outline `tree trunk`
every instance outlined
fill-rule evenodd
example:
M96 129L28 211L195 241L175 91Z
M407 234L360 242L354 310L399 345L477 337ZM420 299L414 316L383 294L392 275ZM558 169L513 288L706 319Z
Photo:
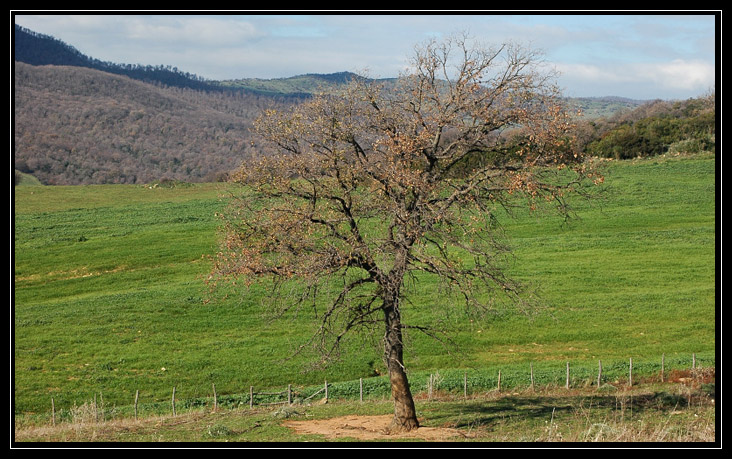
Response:
M400 315L398 304L398 293L386 293L384 297L384 307L386 327L386 336L385 349L394 405L394 418L389 428L390 432L409 431L419 427L414 403L403 363L403 346Z

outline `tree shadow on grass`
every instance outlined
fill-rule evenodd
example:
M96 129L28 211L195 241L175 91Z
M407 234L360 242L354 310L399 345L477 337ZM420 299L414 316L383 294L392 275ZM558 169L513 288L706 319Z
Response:
M510 395L490 400L472 400L440 408L434 413L428 416L431 423L449 425L456 428L465 428L477 425L488 426L504 422L509 419L519 425L524 421L548 421L566 414L572 414L586 410L591 410L598 413L610 413L614 411L626 411L641 414L649 410L660 413L683 409L689 406L690 400L688 396L663 392L636 394L621 393L612 394L590 394L559 396L523 395Z

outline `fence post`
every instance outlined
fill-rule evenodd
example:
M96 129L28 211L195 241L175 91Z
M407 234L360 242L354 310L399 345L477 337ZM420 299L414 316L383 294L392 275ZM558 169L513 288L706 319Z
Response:
M464 399L467 400L467 371L465 371L464 374Z
M212 383L213 394L214 400L214 406L213 410L216 411L217 409L217 396L215 387L215 383Z
M253 406L253 394L254 396L253 390L253 386L250 386L249 395L250 397L249 404L250 410Z
M632 379L632 372L633 368L632 361L632 356L629 360L629 385L631 388L633 384Z
M565 387L568 391L569 388L570 380L570 373L569 362L567 362L566 365L566 380Z
M288 400L288 405L291 405L292 403L292 393L291 384L288 384L287 394Z
M54 426L56 425L55 420L55 406L54 399L55 398L51 397L52 411L52 425Z
M692 356L692 370L695 370L696 366L696 362L695 353L693 353Z
M138 418L138 404L139 394L139 390L136 390L135 400L134 405L134 415L136 421Z
M173 416L176 416L175 397L175 393L176 389L174 385L172 393L172 397L171 401L172 407Z
M530 363L530 374L531 388L532 392L534 389L534 380L533 367L533 363Z
M664 374L665 358L665 353L662 354L661 371L661 382L664 382L664 378L665 378Z
M324 384L325 398L326 403L328 400L328 384L326 379Z
M104 404L103 399L103 395L101 391L100 393L100 399L101 417L102 421L106 420L105 419Z
M498 373L497 390L499 393L501 390L501 370L499 370Z
M598 372L597 385L598 389L600 388L602 372L602 367L601 360L598 360Z
M359 378L359 386L360 398L360 402L363 402L363 387L362 378Z

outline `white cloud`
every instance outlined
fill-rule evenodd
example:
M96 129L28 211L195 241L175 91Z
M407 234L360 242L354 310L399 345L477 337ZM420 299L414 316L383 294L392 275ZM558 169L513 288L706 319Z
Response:
M715 68L713 63L697 60L688 60L676 59L671 61L650 63L576 64L559 63L555 66L560 72L560 84L565 87L582 88L582 95L623 95L629 97L648 98L662 90L672 97L684 97L680 94L700 94L715 85Z
M554 65L562 76L572 80L584 81L588 83L594 82L599 84L603 84L609 82L615 82L630 81L627 72L620 72L617 68L613 69L604 68L597 65L587 64L573 64L559 63Z
M141 18L129 21L125 25L125 35L132 39L143 40L148 43L175 44L214 46L229 46L235 43L240 43L259 38L266 35L249 22L240 20L233 21L225 18L205 17L167 16L158 21L151 21L147 18Z
M707 88L715 84L715 70L713 65L702 61L687 61L680 59L676 59L671 62L656 64L648 64L639 66L639 76L659 84L666 88L690 90Z

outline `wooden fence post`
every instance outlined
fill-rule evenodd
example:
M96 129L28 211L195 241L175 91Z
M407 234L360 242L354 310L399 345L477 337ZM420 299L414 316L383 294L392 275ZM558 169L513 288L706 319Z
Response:
M175 393L176 389L175 386L173 387L171 403L172 405L172 410L173 416L176 416L175 397Z
M326 403L328 400L328 384L326 379L324 384L325 398Z
M464 374L464 399L467 400L467 371L465 371Z
M363 402L363 387L362 378L359 378L359 388L360 398L360 402Z
M569 362L567 362L566 365L566 380L565 387L568 391L569 388L570 382L570 373Z
M692 356L692 370L695 370L696 368L696 362L695 353L693 353Z
M597 386L599 390L601 384L602 368L601 360L598 360L598 371Z
M213 395L214 401L214 405L213 410L216 411L217 409L217 396L215 387L215 383L212 383Z
M530 363L530 374L531 388L532 392L534 389L534 380L533 367L533 363Z
M134 415L136 421L138 418L138 404L139 394L139 390L136 390L135 400L134 405Z
M629 385L631 388L633 384L632 379L632 372L633 368L632 361L632 356L629 360Z
M292 403L292 393L291 384L288 384L287 395L288 401L288 405L291 405Z
M501 370L499 370L498 373L497 390L499 393L501 390Z
M253 390L253 386L250 386L249 395L250 397L249 404L250 410L253 406L253 394L254 396Z
M664 382L665 375L664 375L665 357L665 353L662 354L661 371L661 382Z
M55 406L54 399L55 398L51 397L52 411L52 425L54 426L56 425L55 420Z

